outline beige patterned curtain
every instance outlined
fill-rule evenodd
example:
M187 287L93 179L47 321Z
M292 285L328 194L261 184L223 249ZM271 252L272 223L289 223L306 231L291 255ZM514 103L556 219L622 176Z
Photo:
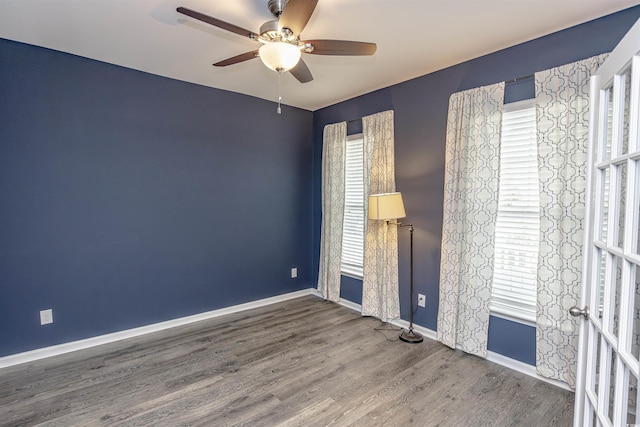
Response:
M536 367L540 375L574 385L578 342L578 320L568 315L568 308L579 303L579 292L581 280L586 180L586 171L589 118L589 78L605 60L607 55L602 55L540 72L535 74L538 157L540 188L540 244L538 266L537 323L536 334Z
M319 271L317 289L323 295L324 299L336 302L340 300L341 261L342 251L342 242L345 194L345 154L347 126L345 122L325 126L323 137L322 177L322 221Z
M388 225L383 221L366 220L365 225L365 235L362 304L362 315L374 316L385 321L400 318L399 302L397 226ZM386 111L362 118L364 143L364 174L365 218L368 212L368 196L372 194L395 192L394 143L394 111Z
M494 234L498 203L500 144L504 82L452 94L450 99L447 125L445 171L445 192L443 208L443 221L437 339L452 348L458 347L471 354L486 357L494 251Z

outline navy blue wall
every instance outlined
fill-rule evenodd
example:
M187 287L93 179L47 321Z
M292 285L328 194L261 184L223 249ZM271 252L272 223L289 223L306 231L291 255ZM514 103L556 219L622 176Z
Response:
M320 231L322 130L326 124L349 120L390 109L395 110L395 142L397 189L402 192L409 221L415 226L415 292L426 294L426 308L417 310L414 317L415 323L436 330L437 313L444 170L444 152L448 101L451 94L463 90L529 75L535 72L610 51L640 16L640 7L635 7L612 15L436 72L316 111L314 115L314 184L314 244L313 261L314 283L317 279ZM535 363L535 328L495 318L491 318L488 349L531 364ZM402 318L408 319L409 310L408 277L409 266L408 233L399 230L399 272ZM533 94L531 78L507 88L505 96L508 101L521 98L523 93ZM343 280L342 296L355 302L361 302L361 281Z
M0 356L140 326L311 287L311 258L312 112L284 107L282 116L275 113L275 104L254 98L181 82L33 46L0 39ZM54 308L54 325L39 326L39 309ZM298 279L290 279L290 267L298 267Z
M436 329L444 167L444 146L448 98L454 92L521 76L611 50L640 15L640 6L314 112L285 107L281 117L274 113L274 104L258 99L163 78L62 53L0 39L0 356L144 325L314 286L317 280L320 224L320 173L323 127L327 124L360 117L388 109L395 109L397 186L402 191L409 217L415 228L416 291L427 294L427 308L416 311L415 323ZM533 328L494 318L490 320L489 349L529 363L534 361ZM399 233L402 315L408 319L408 234ZM359 304L361 298L361 282L345 277L342 296ZM531 91L531 81L508 87L506 96L516 99ZM55 324L39 326L38 310L53 307ZM298 279L289 279L290 267L298 267Z

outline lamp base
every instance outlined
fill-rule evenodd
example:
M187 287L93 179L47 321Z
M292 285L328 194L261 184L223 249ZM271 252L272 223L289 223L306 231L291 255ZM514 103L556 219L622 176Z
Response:
M423 336L411 329L407 331L403 330L401 334L400 333L399 339L405 342L412 343L419 343L423 341Z

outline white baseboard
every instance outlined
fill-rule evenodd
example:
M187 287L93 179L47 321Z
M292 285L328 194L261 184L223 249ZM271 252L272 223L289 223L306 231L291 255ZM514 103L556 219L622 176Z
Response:
M239 312L309 295L322 296L318 289L304 289L298 291L202 313L145 326L48 347L33 350L8 356L0 357L0 369L79 350L143 335L225 315ZM494 352L488 352L487 360L567 390L572 390L566 383L546 378L537 374L535 367L530 365ZM436 331L418 325L414 325L414 330L429 339L438 341ZM339 304L357 312L361 313L362 305L341 298ZM394 325L405 329L409 327L409 322L401 319L397 319L389 322Z
M510 358L494 352L488 351L487 360L493 362L527 375L569 391L575 392L567 383L544 377L538 374L535 367L526 363Z
M264 306L308 295L315 294L311 288L302 290L215 310L140 327L85 339L38 349L16 354L0 357L0 369L41 359L88 348L155 332L200 321Z
M348 300L344 299L341 298L339 302L337 303L339 304L357 312L361 313L362 309L361 305ZM321 292L314 288L315 289L310 289L312 294L321 298L324 298Z
M486 360L500 365L513 370L551 384L569 391L574 391L567 383L547 378L539 375L536 371L536 367L494 352L489 351ZM422 335L426 338L437 341L437 332L419 325L414 324L414 330ZM339 304L358 312L362 311L361 305L347 300L340 299ZM395 319L389 323L405 329L409 329L409 322L401 319ZM313 294L320 296L317 291Z

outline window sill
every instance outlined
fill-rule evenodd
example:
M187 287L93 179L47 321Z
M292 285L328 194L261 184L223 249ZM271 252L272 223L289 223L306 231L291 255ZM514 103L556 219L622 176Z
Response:
M516 323L518 323L535 328L536 326L536 322L528 319L525 319L508 314L503 313L492 310L490 313L491 316L507 320Z

